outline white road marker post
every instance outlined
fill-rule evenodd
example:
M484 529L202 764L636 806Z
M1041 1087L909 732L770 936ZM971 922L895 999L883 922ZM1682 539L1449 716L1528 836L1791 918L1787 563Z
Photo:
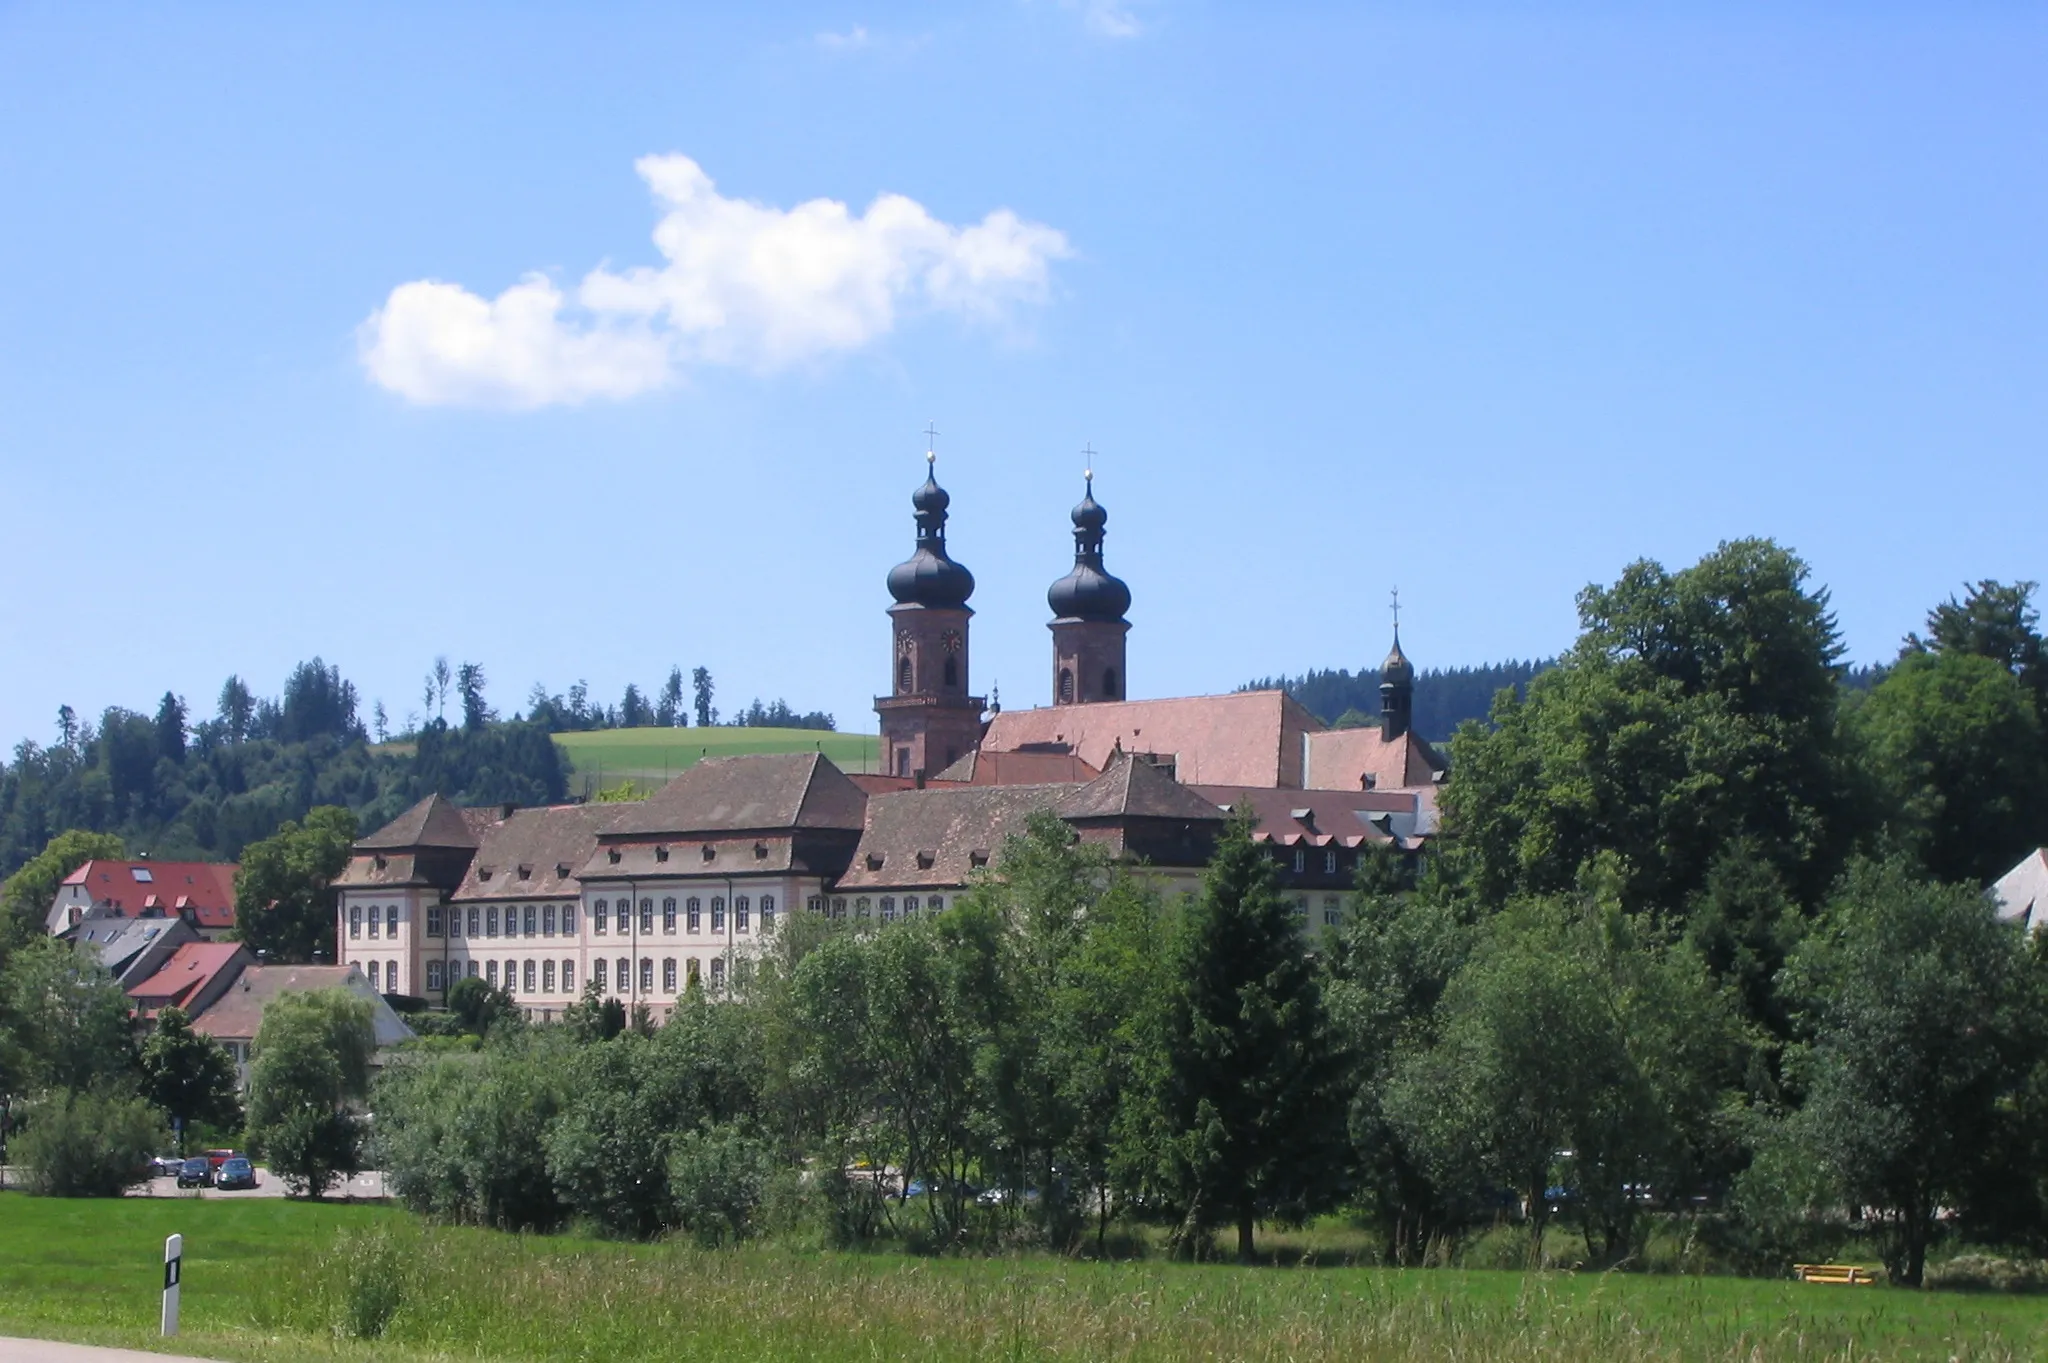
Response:
M177 1335L179 1327L179 1308L182 1250L182 1234L173 1234L166 1239L164 1253L164 1283L162 1301L161 1332L166 1338Z

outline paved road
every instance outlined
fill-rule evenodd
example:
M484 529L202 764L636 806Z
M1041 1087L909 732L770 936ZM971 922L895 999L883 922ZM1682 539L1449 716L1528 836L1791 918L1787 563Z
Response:
M259 1185L254 1190L178 1189L173 1176L154 1178L129 1190L129 1196L170 1197L191 1197L195 1193L204 1198L244 1199L254 1197L281 1197L285 1195L284 1183L259 1166ZM356 1175L345 1184L335 1184L326 1192L329 1198L379 1199L385 1196L382 1172L371 1171ZM6 1363L4 1355L0 1355L0 1363Z
M0 1363L209 1363L205 1360L183 1356L105 1347L78 1345L0 1336Z

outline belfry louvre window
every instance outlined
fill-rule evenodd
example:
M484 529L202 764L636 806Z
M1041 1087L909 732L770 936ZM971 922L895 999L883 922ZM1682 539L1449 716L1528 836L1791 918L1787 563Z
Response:
M1063 703L1072 703L1075 699L1073 674L1070 669L1062 668L1059 674L1058 683L1058 692L1059 700Z

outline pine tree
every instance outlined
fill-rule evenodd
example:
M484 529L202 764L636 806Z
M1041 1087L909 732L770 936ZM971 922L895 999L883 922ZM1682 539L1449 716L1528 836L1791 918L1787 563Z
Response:
M1241 1260L1253 1257L1255 1222L1263 1216L1302 1217L1325 1208L1335 1196L1343 1143L1342 1064L1330 1040L1317 979L1291 905L1277 892L1271 861L1252 839L1250 821L1241 815L1230 823L1207 869L1203 894L1188 910L1178 936L1160 1096L1163 1189L1182 1212L1184 1234L1235 1223Z

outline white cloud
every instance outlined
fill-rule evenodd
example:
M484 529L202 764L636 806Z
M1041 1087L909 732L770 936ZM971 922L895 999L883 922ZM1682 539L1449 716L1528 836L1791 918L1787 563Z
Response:
M1142 27L1130 5L1116 0L1062 0L1063 7L1080 11L1084 27L1095 36L1121 39L1137 37L1142 31Z
M906 196L882 194L859 215L837 200L815 199L787 210L722 196L695 161L675 154L643 157L635 165L663 211L653 236L665 264L616 272L599 266L568 295L544 276L530 275L490 301L451 283L425 280L399 285L358 331L362 362L372 381L417 403L529 407L628 397L672 383L690 365L718 364L767 371L863 347L892 332L901 315L928 310L994 323L1048 296L1051 263L1071 254L1064 233L1002 209L965 228L948 225Z
M864 48L870 44L870 34L864 26L856 25L844 33L826 31L815 34L816 41L820 46L834 50L846 50Z

